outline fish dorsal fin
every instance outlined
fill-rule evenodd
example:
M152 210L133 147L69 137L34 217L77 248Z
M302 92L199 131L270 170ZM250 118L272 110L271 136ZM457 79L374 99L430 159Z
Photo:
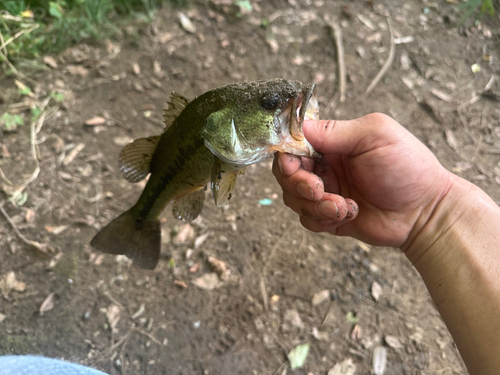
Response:
M168 103L168 107L164 114L164 121L166 130L171 126L174 121L180 114L183 110L189 103L189 100L183 96L175 92L172 92Z
M125 179L126 179L130 182L135 183L140 181L146 177L150 172L150 164L158 143L161 136L152 136L150 137L138 139L124 147L120 153L119 158L119 167Z
M205 195L205 188L201 188L193 192L187 194L175 200L173 204L172 212L174 216L178 219L185 221L191 221L197 218L201 212L204 205Z
M215 162L212 170L211 179L211 187L214 200L217 207L223 207L228 203L234 191L238 175L243 174L244 168L234 165L222 162L219 158L215 158Z

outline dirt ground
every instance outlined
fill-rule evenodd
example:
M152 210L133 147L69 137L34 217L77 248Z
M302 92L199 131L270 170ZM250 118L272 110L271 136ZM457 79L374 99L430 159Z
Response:
M397 249L371 247L352 239L310 233L300 226L297 216L282 204L280 189L270 171L270 161L251 166L240 180L235 195L226 209L217 209L209 198L200 218L188 225L174 219L168 207L164 214L162 257L155 271L139 270L123 257L94 253L88 243L97 230L136 201L144 184L131 185L121 178L116 161L121 147L133 139L161 133L162 113L171 90L192 98L211 88L238 81L280 77L318 83L320 118L350 119L375 111L391 115L423 141L447 168L480 186L498 203L500 199L500 16L486 17L474 25L472 18L457 28L456 2L394 1L337 2L317 0L252 1L253 11L238 16L224 1L196 2L185 13L197 30L192 34L179 24L178 10L162 9L152 25L127 27L122 39L90 45L81 44L55 56L44 71L23 82L31 88L33 96L21 96L12 76L0 79L0 111L24 115L26 123L15 132L3 133L0 166L7 180L20 185L36 170L29 140L38 142L40 174L25 188L20 207L6 201L4 208L21 233L30 240L49 245L56 251L45 259L20 241L3 217L0 221L0 278L4 279L0 299L0 353L37 353L90 365L111 374L325 374L340 362L352 360L358 374L372 374L373 353L385 350L388 358L384 374L466 374L464 365L416 270ZM341 24L347 74L346 99L342 104L338 97L337 51L327 24ZM395 58L387 74L368 97L365 91L390 54L389 18L395 38ZM310 343L310 351L303 368L291 371L286 354L301 343ZM45 120L31 128L29 106L41 106L53 92L63 94L47 103ZM210 255L226 263L226 277L211 284L202 276L213 273ZM355 374L347 369L329 374ZM3 179L3 188L12 189Z

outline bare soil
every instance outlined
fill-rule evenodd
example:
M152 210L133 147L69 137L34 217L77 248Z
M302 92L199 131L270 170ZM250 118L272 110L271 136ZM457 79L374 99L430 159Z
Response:
M500 72L500 17L492 17L456 27L458 16L453 2L380 1L382 2L278 1L253 1L254 10L237 18L221 1L196 2L185 12L197 30L189 34L179 23L178 10L162 9L152 25L127 27L124 38L95 45L80 44L55 57L57 65L33 76L37 83L24 80L35 96L22 98L11 76L0 79L0 112L19 112L28 121L15 132L3 134L0 168L15 185L23 182L37 166L30 151L29 107L56 91L65 95L62 103L49 102L46 118L36 138L39 150L40 175L25 189L27 200L21 207L7 201L3 206L24 237L52 246L56 252L44 259L18 239L6 221L0 218L0 278L14 271L19 291L5 287L0 298L0 353L37 353L90 365L111 374L326 374L334 365L351 357L358 374L371 374L374 347L383 346L387 351L386 374L466 374L464 365L416 270L397 249L369 247L355 240L310 233L301 227L295 214L282 204L281 191L270 171L270 161L250 167L239 182L235 196L224 210L217 209L209 198L200 218L188 226L173 219L168 207L164 214L162 257L155 271L137 269L126 258L94 253L88 243L97 230L136 201L143 185L126 183L117 169L117 156L123 144L133 139L161 133L162 113L171 90L192 98L211 88L238 81L280 77L317 83L322 118L351 119L376 111L391 115L423 141L447 168L481 187L500 203L500 114L498 77L487 92L483 91L494 74ZM326 23L335 22L342 26L347 74L346 102L338 101L337 51ZM212 290L202 290L192 282L212 270L208 256L224 261L230 273ZM389 55L390 37L386 15L390 18L396 40L395 58L387 74L368 97L364 92ZM303 368L291 371L286 354L299 343L310 342L310 352ZM312 305L313 295L326 289L324 301ZM84 125L93 116L103 116L102 125ZM381 286L380 296L372 292L374 282ZM264 198L272 199L270 205L261 204ZM52 292L52 300L40 306Z

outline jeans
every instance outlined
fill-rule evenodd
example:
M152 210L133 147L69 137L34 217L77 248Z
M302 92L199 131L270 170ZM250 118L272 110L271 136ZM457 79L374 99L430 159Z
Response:
M17 356L13 355L7 356L0 356L0 375L107 375L100 371L80 365L45 357L28 355Z

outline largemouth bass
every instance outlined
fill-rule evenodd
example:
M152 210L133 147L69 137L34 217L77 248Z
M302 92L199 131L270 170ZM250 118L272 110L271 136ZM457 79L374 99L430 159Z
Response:
M138 139L123 148L119 157L120 170L129 182L138 182L150 175L148 182L136 204L102 229L91 241L91 246L103 252L114 254L124 254L140 267L153 270L158 263L161 246L161 232L159 216L169 202L173 200L172 212L175 217L187 221L194 220L200 213L204 204L206 186L209 181L216 206L223 207L232 196L237 178L248 165L262 161L275 152L284 152L307 157L317 157L318 155L304 137L301 127L305 118L318 119L318 104L315 94L315 85L280 79L239 83L211 90L191 101L178 94L172 93L165 116L166 131L161 135Z

